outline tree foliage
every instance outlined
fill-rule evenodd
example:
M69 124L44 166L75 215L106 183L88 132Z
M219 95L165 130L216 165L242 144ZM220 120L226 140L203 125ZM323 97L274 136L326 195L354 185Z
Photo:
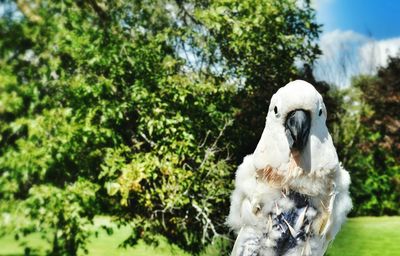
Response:
M220 56L226 70L225 76L233 78L240 89L234 99L234 104L239 109L235 116L235 125L228 130L228 135L236 145L234 153L237 162L241 161L243 156L252 152L264 127L269 101L272 95L277 89L291 80L299 77L299 71L295 65L295 61L311 64L320 53L319 49L315 41L320 33L320 26L315 21L315 12L310 6L308 1L247 1L227 0L223 1L211 1L211 6L199 16L204 19L210 35L209 40L211 45L215 45L217 56Z
M387 67L381 67L376 76L363 76L353 79L352 87L339 93L339 98L344 99L341 105L343 114L340 121L336 126L336 140L338 144L339 154L342 158L346 167L350 172L352 179L351 191L354 203L353 215L394 215L399 214L400 191L399 136L400 122L398 113L398 106L400 102L400 57L390 59Z
M313 40L318 36L319 26L314 23L314 12L306 0L301 7L296 1L243 1L235 0L213 1L91 1L46 1L2 1L4 8L0 21L0 211L12 218L4 226L13 226L18 237L38 231L53 244L51 253L55 255L75 255L80 247L84 249L90 233L88 228L95 214L117 215L119 220L133 225L132 234L126 244L133 244L140 238L150 239L156 234L163 234L171 241L190 251L197 252L213 239L226 233L224 221L228 208L234 161L252 148L261 129L271 92L296 75L295 60L312 61L319 52Z

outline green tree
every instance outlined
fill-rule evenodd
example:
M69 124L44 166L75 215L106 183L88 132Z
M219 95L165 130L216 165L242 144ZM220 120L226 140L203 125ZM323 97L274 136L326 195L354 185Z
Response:
M310 6L309 1L284 1L246 0L242 1L234 0L226 0L222 1L210 1L206 8L198 13L199 21L205 24L209 36L205 40L211 49L217 49L212 51L212 58L219 58L219 63L223 63L222 67L225 76L233 79L240 89L233 101L238 110L235 116L235 125L227 132L236 145L234 153L237 162L241 161L243 156L253 152L263 130L270 98L277 89L292 80L299 77L299 71L295 65L295 61L311 64L320 53L316 40L320 32L320 26L315 21L315 12Z
M340 121L335 128L339 154L342 158L345 166L350 172L352 179L351 193L354 201L353 215L399 215L400 189L400 175L399 156L400 144L398 135L400 127L400 121L397 115L400 96L400 76L400 57L390 59L387 67L381 67L376 76L361 76L353 79L351 88L344 91L339 97L344 99L342 107L344 112Z
M295 75L294 60L312 61L319 51L313 41L320 31L314 21L314 12L306 0L301 8L293 1L169 1L165 0L117 1L46 1L3 1L4 12L0 18L0 206L2 213L10 213L18 237L38 231L51 242L53 255L76 255L79 248L84 249L90 233L88 228L95 214L117 215L121 222L133 224L132 235L125 243L132 244L142 238L152 241L156 234L166 235L169 241L196 253L213 239L226 233L225 221L232 184L233 163L230 152L234 151L233 160L240 157L253 146L257 131L262 125L270 93Z

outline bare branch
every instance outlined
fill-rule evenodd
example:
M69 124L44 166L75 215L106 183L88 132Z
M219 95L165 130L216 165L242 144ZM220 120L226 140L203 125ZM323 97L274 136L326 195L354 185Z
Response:
M208 216L200 206L199 206L194 202L192 202L192 205L198 213L198 215L202 216L204 221L205 221L205 225L203 229L203 231L202 242L205 243L205 238L209 236L207 234L208 228L209 226L211 230L213 233L213 237L220 236L220 235L216 230L214 225Z
M140 132L139 134L151 147L155 147L156 145L157 144L153 141L147 138L147 137L144 133Z
M207 161L212 154L213 153L217 151L217 144L220 139L223 135L227 127L232 124L232 120L226 121L222 129L220 130L219 134L215 140L212 145L205 150L205 154L204 158L201 163L198 169L201 169ZM204 177L207 177L209 173L209 171L206 176Z

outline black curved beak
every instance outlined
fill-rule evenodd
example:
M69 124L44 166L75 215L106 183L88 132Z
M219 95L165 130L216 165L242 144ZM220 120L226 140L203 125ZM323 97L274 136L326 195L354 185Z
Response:
M310 112L300 109L292 111L288 114L285 123L285 130L287 138L289 143L290 149L295 149L301 151L306 145L308 140L310 129L311 123Z

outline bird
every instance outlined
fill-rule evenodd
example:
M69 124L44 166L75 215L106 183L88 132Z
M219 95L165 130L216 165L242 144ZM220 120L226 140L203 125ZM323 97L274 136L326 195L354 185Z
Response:
M330 134L326 125L327 111L321 95L311 83L301 80L295 80L280 88L271 98L266 119L265 126L260 139L253 153L244 157L243 161L237 168L235 178L235 187L231 195L229 214L226 221L227 225L238 234L231 255L233 256L323 256L331 241L335 238L352 207L352 203L349 192L349 188L351 181L349 172L344 169L339 159Z

